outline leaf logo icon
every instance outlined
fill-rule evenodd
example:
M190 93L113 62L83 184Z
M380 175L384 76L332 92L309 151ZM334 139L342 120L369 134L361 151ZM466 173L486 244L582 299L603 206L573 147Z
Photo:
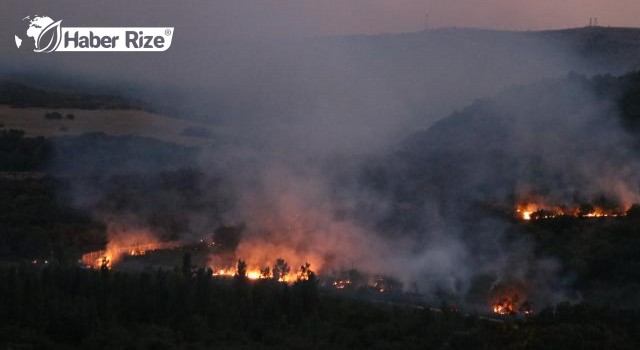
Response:
M62 38L62 33L60 25L61 20L51 24L42 30L42 31L38 37L35 52L43 52L48 53L56 50L60 43Z

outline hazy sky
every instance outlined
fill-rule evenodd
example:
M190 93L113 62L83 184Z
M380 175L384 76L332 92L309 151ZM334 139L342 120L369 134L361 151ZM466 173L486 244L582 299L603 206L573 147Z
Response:
M590 17L598 17L602 26L638 26L640 22L640 1L636 0L218 0L176 1L162 0L126 1L122 0L106 1L90 1L80 0L62 1L4 0L0 6L0 14L4 23L19 20L28 14L43 14L64 19L67 26L125 25L129 26L152 25L171 25L192 30L206 30L211 37L277 35L310 35L415 31L423 28L425 10L430 11L431 27L452 26L523 30L572 27L585 25Z

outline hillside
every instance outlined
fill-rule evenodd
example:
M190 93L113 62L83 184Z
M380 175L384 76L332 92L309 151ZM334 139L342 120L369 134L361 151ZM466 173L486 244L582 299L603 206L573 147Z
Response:
M635 72L621 77L601 76L590 78L574 74L562 79L548 80L533 84L513 87L492 98L479 100L465 108L437 122L431 127L408 138L394 155L393 161L401 164L396 167L412 174L405 183L399 185L403 193L412 194L411 186L429 185L421 188L444 198L463 198L474 201L512 201L525 188L532 189L539 194L553 193L558 202L591 199L601 196L622 200L607 184L619 181L632 183L632 178L625 178L638 164L638 147L637 124L640 117L637 98L640 85L640 75ZM629 191L637 186L629 184Z
M640 74L632 73L620 77L606 76L587 77L573 74L566 77L510 88L491 98L481 99L441 120L426 130L415 133L394 151L366 164L362 180L395 205L381 225L391 232L424 232L425 213L445 222L448 232L459 232L464 242L473 242L473 255L483 256L484 242L498 236L506 242L526 241L534 248L535 256L556 258L560 276L553 285L557 292L565 282L574 295L568 298L592 303L637 308L640 300L634 293L638 278L636 266L640 263L637 252L639 220L627 211L640 201L640 183L636 175L640 172L640 137L638 133ZM495 255L515 257L508 271L518 271L517 264L527 260L529 256L513 247L491 252ZM522 216L524 210L539 216ZM529 273L526 278L531 282L536 273Z
M12 129L24 130L28 136L60 136L77 135L85 133L100 132L115 136L130 135L155 138L165 141L190 146L202 146L215 143L217 134L220 129L204 123L173 118L141 110L125 109L108 109L46 108L16 108L6 105L0 105L0 123L5 130ZM62 118L51 117L46 118L47 113L58 112ZM66 117L73 114L72 119Z
M19 69L4 74L6 79L45 89L87 93L98 95L121 94L129 100L142 100L160 114L181 118L235 122L249 127L255 115L286 123L290 120L323 113L352 118L360 117L359 122L370 123L372 114L381 120L391 115L407 122L408 127L419 126L424 127L479 98L487 98L510 86L563 76L572 71L587 75L602 74L623 74L638 67L640 60L639 30L620 28L581 28L555 31L523 32L446 28L412 33L322 37L293 40L260 41L242 40L220 43L214 51L207 45L191 46L175 53L167 53L171 59L159 60L151 70L146 59L130 66L123 57L111 56L118 68L112 76L122 77L118 80L99 80L91 74L104 62L87 62L80 56L71 55L65 60L68 65L79 68L71 72L60 70L38 74L27 63L16 65ZM179 75L174 73L176 64L182 64ZM199 58L182 62L186 56Z

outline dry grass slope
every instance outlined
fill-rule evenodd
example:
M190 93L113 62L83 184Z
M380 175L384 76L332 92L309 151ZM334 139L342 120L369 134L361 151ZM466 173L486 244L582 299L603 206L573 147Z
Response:
M101 132L111 135L133 135L154 138L169 142L190 146L203 146L213 144L220 130L214 126L204 123L184 120L173 118L138 110L91 110L69 109L27 108L15 108L5 105L0 105L0 124L4 125L4 130L13 129L24 130L29 136L52 136L75 135L93 132ZM205 129L210 131L213 136L209 138L185 135L181 133L187 128ZM57 112L64 116L68 114L74 114L74 119L49 120L43 116L50 112Z

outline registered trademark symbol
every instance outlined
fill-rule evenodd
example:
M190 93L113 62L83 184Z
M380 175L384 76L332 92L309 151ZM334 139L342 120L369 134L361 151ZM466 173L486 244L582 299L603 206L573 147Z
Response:
M166 29L165 31L165 35L168 36L172 35L171 34L171 30L170 29Z

